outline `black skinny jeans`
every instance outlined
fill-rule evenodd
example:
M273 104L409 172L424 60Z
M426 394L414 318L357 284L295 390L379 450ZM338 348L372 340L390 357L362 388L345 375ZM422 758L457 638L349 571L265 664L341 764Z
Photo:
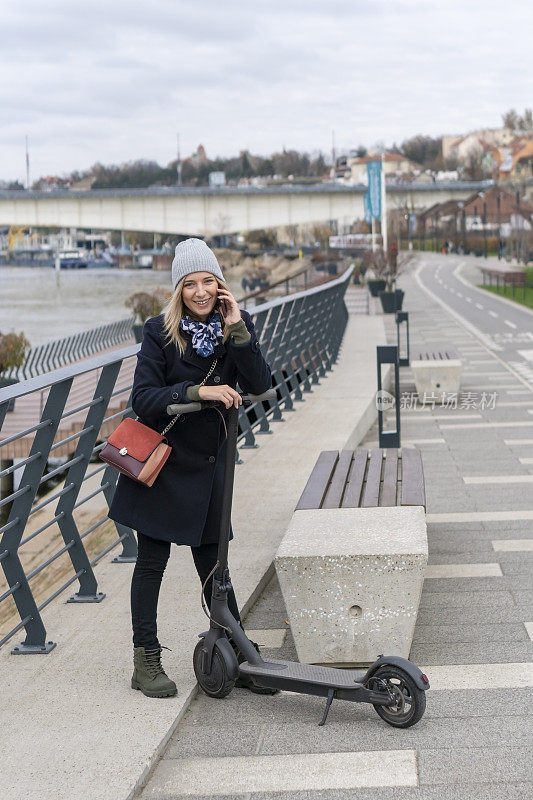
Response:
M148 650L160 648L157 636L157 606L162 577L168 561L171 546L169 542L154 539L138 532L138 553L131 584L131 606L134 647L143 647ZM211 543L190 548L202 586L217 561L218 545ZM235 618L240 624L240 616L233 588L228 595L228 607ZM204 596L208 607L210 607L212 590L212 577L204 589Z

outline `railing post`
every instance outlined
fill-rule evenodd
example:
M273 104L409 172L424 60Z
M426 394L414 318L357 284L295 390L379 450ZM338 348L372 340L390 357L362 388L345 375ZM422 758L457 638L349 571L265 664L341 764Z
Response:
M252 428L245 409L241 407L239 415L239 424L244 434L244 443L240 443L239 446L244 449L256 449L258 446L256 442Z
M107 409L109 400L121 367L120 362L104 366L93 397L101 401L89 408L83 427L88 432L80 435L73 459L75 463L70 466L65 477L65 486L72 484L73 490L62 496L57 506L56 513L59 517L57 522L66 546L72 543L68 551L75 573L79 575L79 591L69 598L70 603L101 602L106 595L97 591L97 581L95 576L73 515L85 473Z
M276 384L275 388L278 388L282 396L282 402L284 402L284 412L292 412L295 410L292 398L288 389L287 386L286 380L281 369L278 369L272 372ZM281 410L280 415L281 417Z
M400 406L398 350L397 346L377 346L377 376L378 392L376 398L378 413L379 443L379 448L399 448L401 439L400 434ZM383 413L384 407L390 407L392 404L389 393L383 391L382 384L382 375L381 368L383 364L392 364L394 367L394 403L396 418L396 428L390 431L383 431Z
M29 456L39 456L26 465L19 488L12 502L11 509L0 549L9 553L2 559L1 563L16 606L26 631L26 640L12 650L12 654L24 654L47 653L56 645L51 642L46 642L46 631L19 557L18 550L36 492L47 465L48 454L53 443L72 383L70 378L52 386L41 418L45 425L36 432Z
M263 404L260 402L252 405L254 409L258 420L260 420L260 424L259 428L256 432L257 436L258 435L272 434L273 432L270 428Z
M120 538L122 546L122 552L112 559L112 563L135 563L137 559L137 542L134 533L132 529L118 522L114 522L115 526ZM109 506L111 505L118 478L118 472L109 465L103 473L101 484L104 496Z

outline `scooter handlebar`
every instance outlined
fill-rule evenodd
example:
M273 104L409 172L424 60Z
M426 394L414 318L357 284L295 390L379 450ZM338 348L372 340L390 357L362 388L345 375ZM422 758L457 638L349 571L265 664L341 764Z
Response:
M178 403L172 404L167 406L167 413L173 416L177 414L185 414L200 411L204 408L203 404L200 402L193 402L189 403L183 403L185 404Z
M179 403L171 404L167 406L167 412L169 415L184 414L196 412L219 405L218 401L199 401L201 402ZM275 401L277 397L276 389L270 389L259 395L241 395L243 400L243 404L248 405L256 402L269 401Z

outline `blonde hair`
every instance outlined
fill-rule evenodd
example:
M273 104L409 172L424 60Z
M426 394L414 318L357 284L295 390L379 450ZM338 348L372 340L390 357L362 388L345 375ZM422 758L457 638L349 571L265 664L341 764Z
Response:
M173 343L178 349L181 356L185 353L187 342L180 329L180 322L186 314L190 313L185 304L182 297L184 278L182 278L177 285L168 304L163 311L164 315L164 327L168 344ZM228 338L229 332L226 327L222 315L220 315L223 334L223 343ZM219 287L227 288L227 284L216 276L216 280Z

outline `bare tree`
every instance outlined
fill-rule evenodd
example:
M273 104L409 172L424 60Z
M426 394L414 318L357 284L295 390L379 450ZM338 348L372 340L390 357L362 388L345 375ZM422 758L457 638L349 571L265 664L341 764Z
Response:
M519 129L523 132L529 134L533 133L533 113L531 108L525 109L524 113L519 122Z
M471 180L480 180L484 178L483 161L483 153L480 147L470 149L467 156L464 170L465 176Z
M519 126L519 122L520 118L518 114L515 109L511 109L502 115L502 120L505 127L513 131L517 130Z
M319 241L321 246L325 248L329 247L329 237L331 233L330 226L322 224L323 225L318 224L313 226L312 231L312 235L315 241Z
M298 236L299 229L297 224L290 224L285 226L285 232L287 236L291 241L293 245L296 245Z
M521 116L514 108L502 115L502 120L505 127L510 129L515 133L523 133L530 134L533 130L533 113L531 108L526 108Z

